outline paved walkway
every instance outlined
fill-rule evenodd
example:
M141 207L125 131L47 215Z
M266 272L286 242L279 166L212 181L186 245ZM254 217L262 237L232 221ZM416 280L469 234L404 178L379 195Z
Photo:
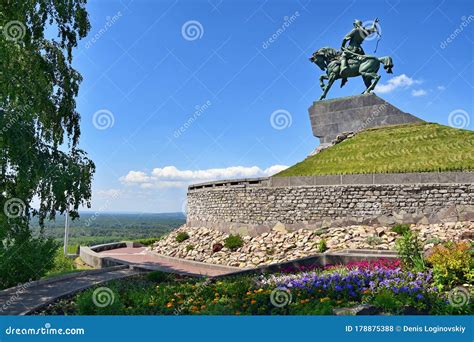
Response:
M83 272L54 279L42 281L28 285L28 283L22 286L5 290L0 292L0 315L23 315L38 308L48 304L60 298L77 292L98 284L112 280L131 276L139 273L138 271L122 267L115 267L108 271L104 271L97 273Z
M197 276L218 276L235 272L241 270L241 269L230 267L221 267L214 265L206 265L202 263L184 260L174 260L171 258L162 257L156 254L148 252L146 247L125 247L99 252L100 255L106 256L124 261L133 265L152 270L159 270L167 272Z
M21 286L0 291L0 315L24 315L59 299L101 283L116 279L127 277L140 273L140 269L153 270L196 276L217 276L232 273L240 269L229 267L223 267L190 261L164 257L151 253L144 247L125 247L99 252L100 255L124 261L124 265L101 269L75 273L25 284Z

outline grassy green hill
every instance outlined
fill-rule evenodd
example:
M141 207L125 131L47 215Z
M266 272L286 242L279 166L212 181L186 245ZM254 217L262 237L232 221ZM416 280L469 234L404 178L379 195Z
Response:
M383 127L365 130L355 136L304 160L274 176L302 176L340 174L380 173L413 172L454 171L474 171L474 131L463 130L432 123L409 124Z

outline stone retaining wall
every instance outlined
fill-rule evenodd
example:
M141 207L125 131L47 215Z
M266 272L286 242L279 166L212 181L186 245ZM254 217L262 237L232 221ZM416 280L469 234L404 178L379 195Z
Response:
M275 229L283 229L291 231L304 228L313 229L361 224L386 226L396 223L431 223L465 221L474 221L474 188L473 173L440 173L438 174L426 174L434 180L444 179L443 183L365 184L361 180L375 179L375 175L352 175L356 184L326 185L289 185L315 181L309 177L301 177L299 182L281 177L276 181L283 185L272 184L278 177L246 185L233 181L234 185L191 187L188 192L188 206L187 225L193 227L208 227L223 231L248 235L256 235ZM405 179L420 180L419 174L405 174ZM388 179L393 175L383 175ZM455 180L465 180L459 183Z

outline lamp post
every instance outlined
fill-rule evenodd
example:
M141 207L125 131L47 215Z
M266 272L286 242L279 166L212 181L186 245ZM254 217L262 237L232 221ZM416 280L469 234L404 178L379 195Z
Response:
M68 201L65 213L65 222L64 241L64 254L67 258L68 254L67 248L68 244L69 228L70 221L69 218L69 203Z

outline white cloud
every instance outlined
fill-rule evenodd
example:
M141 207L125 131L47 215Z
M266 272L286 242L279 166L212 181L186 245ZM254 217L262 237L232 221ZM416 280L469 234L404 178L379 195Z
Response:
M413 89L411 93L412 96L416 97L423 96L427 94L427 91L423 89Z
M175 187L179 188L186 187L190 184L216 180L227 179L263 177L270 176L287 168L287 166L281 165L274 165L264 169L254 166L250 167L236 166L225 168L220 168L197 170L181 170L173 166L168 166L161 168L154 168L150 174L140 171L130 171L127 175L120 178L120 180L123 184L136 185L146 189L155 188Z
M390 79L387 83L378 85L375 88L375 92L382 93L389 93L397 89L402 88L407 88L415 84L419 84L422 82L421 81L413 79L409 77L405 74L400 74L402 75L395 76Z
M445 90L447 88L445 86L439 85L441 86L437 86L437 89L441 91Z

